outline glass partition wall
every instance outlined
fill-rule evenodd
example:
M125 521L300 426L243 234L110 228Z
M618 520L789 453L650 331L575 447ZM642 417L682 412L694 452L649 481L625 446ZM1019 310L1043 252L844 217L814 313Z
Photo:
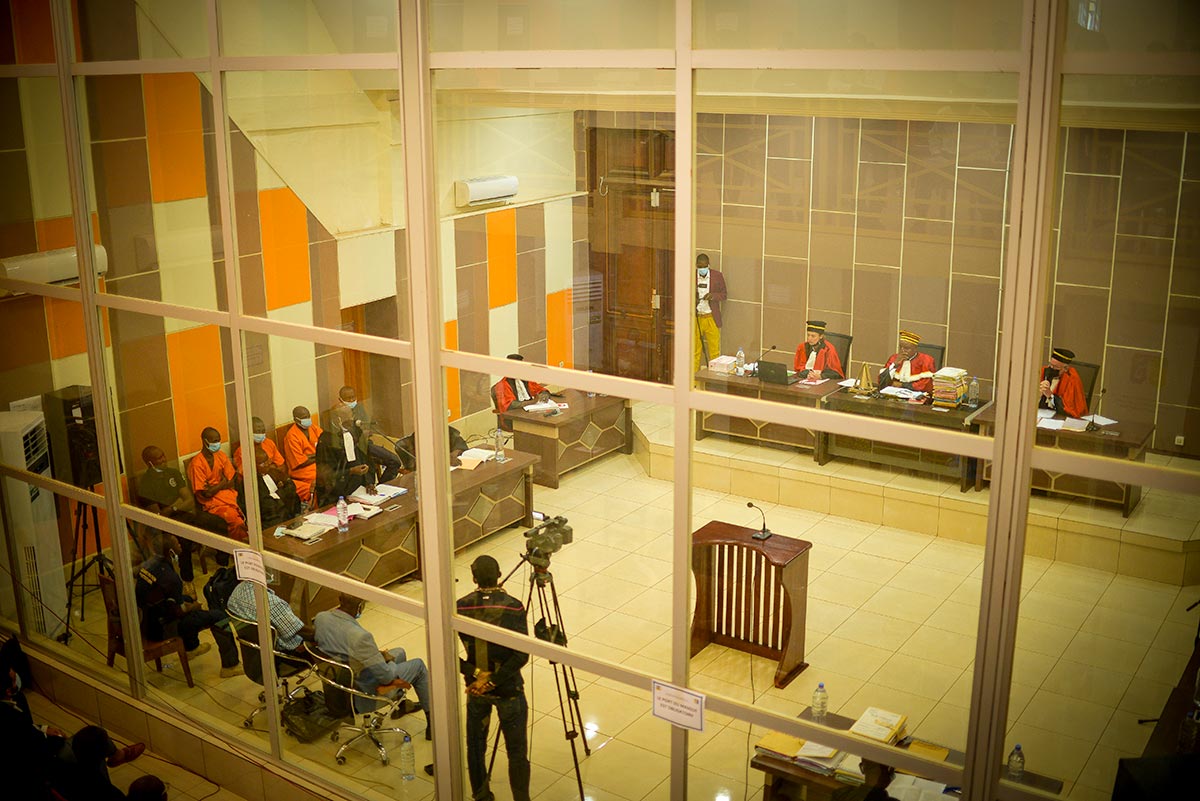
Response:
M490 781L496 795L539 798L750 799L832 782L789 761L805 740L852 782L943 782L974 798L1106 798L1119 762L1175 740L1171 688L1187 682L1198 532L1194 290L1197 15L1187 2L934 3L918 18L902 3L652 2L580 9L574 2L66 2L43 0L0 9L12 45L0 51L0 157L14 177L0 191L0 326L7 335L0 381L0 625L49 658L73 664L334 797L483 798L494 706L504 733ZM412 735L417 778L404 781L399 731L355 743L291 737L272 686L330 690L337 677L262 654L307 638L334 654L337 623L361 626L391 659L358 689L399 676L415 686L404 703L385 700L379 724ZM212 605L222 563L238 547L261 553L268 576L162 665L108 653L116 625L129 654L153 643L136 587L146 568L171 571L186 594ZM703 730L689 732L654 716L655 680L704 697ZM903 745L850 731L872 709L903 718ZM1010 774L1007 756L1020 742L1025 773Z

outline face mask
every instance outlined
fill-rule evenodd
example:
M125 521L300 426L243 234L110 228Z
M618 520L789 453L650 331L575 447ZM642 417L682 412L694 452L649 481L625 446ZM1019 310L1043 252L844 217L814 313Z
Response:
M346 407L352 410L356 408L359 402L356 401L345 402Z
M364 610L364 608L360 606L354 616L356 620L361 618Z
M299 426L306 429L311 426L313 418L309 417L295 419Z
M216 442L206 443L206 446L209 451L214 453L219 451L221 447L221 441Z
M160 473L164 472L165 468L161 466L157 466L151 465L151 469L156 473Z
M23 686L21 677L20 673L16 673L13 685L13 692L16 693L21 691Z
M254 433L253 436L253 441L256 443L261 443L265 441L266 437L266 433Z
M700 276L707 276L709 272L709 267L702 267L697 269Z

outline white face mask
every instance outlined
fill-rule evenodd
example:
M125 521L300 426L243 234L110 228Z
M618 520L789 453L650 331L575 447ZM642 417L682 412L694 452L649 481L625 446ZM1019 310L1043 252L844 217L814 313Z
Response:
M304 418L297 418L296 420L297 424L301 427L306 429L310 427L312 423L312 417L306 417Z
M252 436L255 443L261 443L265 441L266 437L265 433L256 433Z
M357 400L353 401L346 402L346 407L352 410L356 408L358 404Z
M164 472L165 468L161 466L151 465L151 469L156 473L160 473Z

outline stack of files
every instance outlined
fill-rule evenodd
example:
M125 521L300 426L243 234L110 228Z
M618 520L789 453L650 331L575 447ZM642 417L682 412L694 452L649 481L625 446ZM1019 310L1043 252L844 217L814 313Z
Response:
M963 368L944 367L933 374L932 406L946 408L956 408L966 396L968 388L967 373Z
M861 767L861 758L857 756L848 754L836 770L834 774L834 778L842 783L859 786L865 783L865 777Z
M946 785L911 775L897 774L888 785L887 790L888 795L897 801L942 801Z
M793 759L806 742L802 739L778 732L770 731L756 744L755 749L757 753L781 757L787 759Z
M770 732L756 745L755 752L788 760L812 772L831 777L846 756L844 752L809 741L776 732Z
M349 495L347 500L378 507L392 498L406 493L407 489L384 484L380 484L376 486L374 495L361 485Z
M281 526L276 530L276 536L287 535L306 541L318 537L328 531L329 527L306 522L296 524L293 528Z
M368 519L382 512L379 506L355 502L347 504L347 511L349 516L353 519Z
M849 730L852 733L888 744L894 744L905 736L907 716L874 707L869 707Z

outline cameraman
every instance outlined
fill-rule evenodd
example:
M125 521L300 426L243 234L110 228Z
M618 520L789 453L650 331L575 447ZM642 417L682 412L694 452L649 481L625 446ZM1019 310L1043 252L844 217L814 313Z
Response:
M460 669L466 684L466 738L468 770L474 801L492 801L486 760L487 740L492 708L496 709L506 748L510 787L514 801L529 801L530 764L528 759L526 730L528 710L521 670L528 661L528 654L459 633L466 651L466 658L460 660ZM477 589L457 601L457 610L460 615L495 625L523 634L528 634L526 611L520 600L507 594L499 585L501 572L498 562L491 556L483 555L473 560L471 570Z

